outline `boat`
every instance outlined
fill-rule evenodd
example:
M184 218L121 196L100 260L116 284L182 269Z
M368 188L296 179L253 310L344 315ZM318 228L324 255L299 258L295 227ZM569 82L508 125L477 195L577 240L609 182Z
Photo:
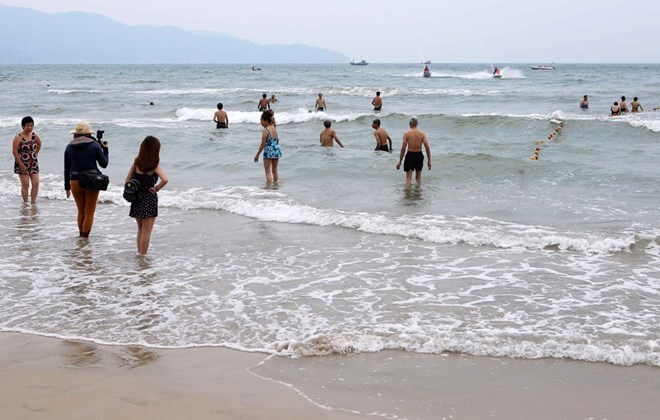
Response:
M552 65L537 65L535 66L534 66L529 67L533 70L556 70L556 68Z
M498 79L502 78L502 74L498 73L499 74L493 74L492 77L496 79Z
M431 73L430 70L424 70L423 75L423 77L431 77Z
M423 62L420 64L428 65L432 64L431 60L428 60Z
M364 60L358 61L360 62L355 62L353 59L350 63L351 65L360 66L364 66L370 64Z

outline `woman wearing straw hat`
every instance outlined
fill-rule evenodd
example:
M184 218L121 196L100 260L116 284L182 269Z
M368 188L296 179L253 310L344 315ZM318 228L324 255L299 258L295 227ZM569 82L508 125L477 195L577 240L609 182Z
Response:
M95 171L100 173L97 164L105 169L109 162L108 146L107 142L100 143L93 136L93 131L89 123L84 120L80 120L72 132L73 140L66 146L64 164L64 180L67 199L72 193L78 210L77 221L80 237L88 237L92 227L99 191L92 191L81 188L79 184L79 177L82 173Z

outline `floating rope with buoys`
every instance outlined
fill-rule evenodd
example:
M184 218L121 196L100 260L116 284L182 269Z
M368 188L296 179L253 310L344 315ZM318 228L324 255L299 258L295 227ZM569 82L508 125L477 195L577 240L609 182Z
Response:
M560 122L558 127L549 135L548 135L546 140L540 140L537 145L532 156L529 158L532 160L538 160L539 154L542 147L545 142L553 139L555 135L556 135L562 130L564 126L564 122Z

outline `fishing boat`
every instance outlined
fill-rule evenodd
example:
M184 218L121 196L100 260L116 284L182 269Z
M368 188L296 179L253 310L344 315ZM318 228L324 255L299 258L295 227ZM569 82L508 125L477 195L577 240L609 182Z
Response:
M536 65L529 67L533 70L556 70L556 68L552 65Z
M351 65L358 66L364 66L370 64L364 60L358 61L360 62L355 62L353 59L350 63Z

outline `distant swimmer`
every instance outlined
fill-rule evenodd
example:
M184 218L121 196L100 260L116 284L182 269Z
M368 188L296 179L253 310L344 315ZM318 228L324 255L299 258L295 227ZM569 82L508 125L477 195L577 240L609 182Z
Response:
M643 111L643 107L642 107L641 103L639 103L638 97L634 97L633 101L631 104L631 111L634 112L639 112Z
M374 111L380 111L382 108L382 101L381 92L379 91L377 91L375 96L372 101L372 104L374 108Z
M315 111L325 111L326 109L326 104L324 99L323 98L323 94L321 93L319 93L315 103Z
M269 99L269 103L274 103L278 101L278 100L275 96L273 93Z
M150 101L149 104L150 106L154 106L156 104L152 101Z
M334 129L331 128L331 120L325 120L323 124L325 128L321 131L320 136L320 143L322 147L333 147L335 140L342 149L344 146L338 137Z
M257 71L262 70L262 69L255 66L253 66L252 69L252 71Z
M625 113L629 112L625 96L621 96L621 102L619 105L620 114L621 113Z
M429 144L426 135L418 129L418 119L415 117L411 117L409 123L410 130L404 133L399 162L398 162L395 169L399 170L404 159L405 154L404 170L406 173L406 184L409 185L412 183L412 172L415 171L416 180L417 184L421 183L421 172L423 168L424 158L422 151L422 144L426 150L428 170L431 170L431 153Z
M619 103L615 101L611 107L611 116L617 116L621 114L620 110Z
M588 95L584 95L582 100L580 101L579 106L582 109L588 109L589 107L589 100Z
M257 109L261 112L271 109L270 108L270 103L268 99L267 100L267 95L268 94L264 93L258 103Z
M218 109L214 114L213 121L216 122L216 128L220 129L221 128L228 128L229 124L227 112L223 110L223 106L222 102L217 104L217 109Z
M381 151L392 152L392 141L389 135L385 129L381 127L381 121L378 119L374 119L372 125L373 130L374 128L374 136L376 140L376 146L375 151Z

